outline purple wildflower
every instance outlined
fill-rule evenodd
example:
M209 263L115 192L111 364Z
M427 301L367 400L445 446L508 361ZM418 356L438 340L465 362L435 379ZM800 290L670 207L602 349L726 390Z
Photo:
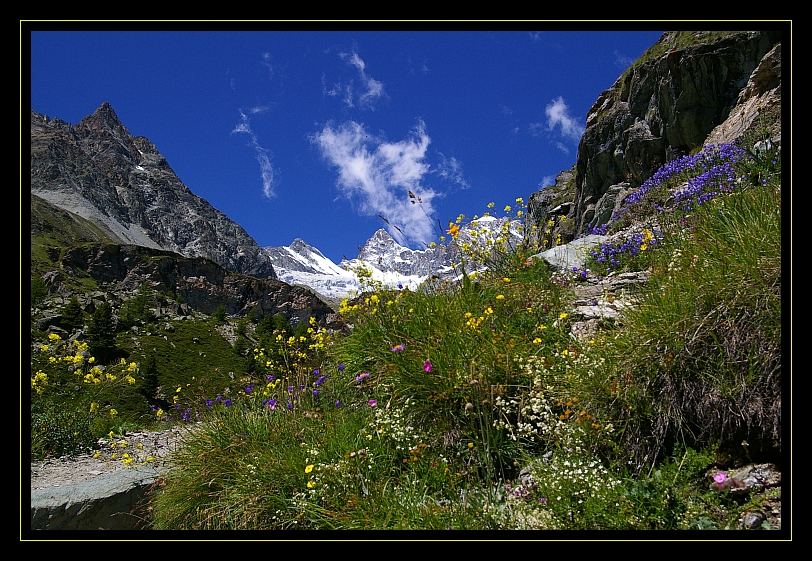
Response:
M369 372L365 371L358 374L355 378L356 382L360 383L369 378L370 374Z
M344 371L346 367L344 363L340 363L337 368L339 372L344 372Z
M728 479L728 475L727 472L721 471L717 473L713 476L713 478L714 482L719 485L723 485Z
M314 377L318 377L320 374L320 369L316 368L317 369L314 369L312 374L313 374Z
M423 367L424 372L428 373L432 371L433 367L432 362L428 359L427 358L424 362Z
M212 399L207 399L205 403L207 408L211 408L212 407L214 402L213 401Z
M245 393L248 395L249 395L253 392L254 386L253 384L248 384L244 389Z
M320 391L317 389L313 389L312 392L313 396L316 397L319 395Z
M336 400L335 405L336 408L340 408L342 406L342 402L340 400Z
M369 399L371 400L368 400L368 405L373 408L377 407L377 400L373 399Z
M275 376L270 374L266 375L266 380L269 382L271 382L275 380Z
M406 343L399 343L390 348L390 351L393 352L399 353L404 351L406 347Z

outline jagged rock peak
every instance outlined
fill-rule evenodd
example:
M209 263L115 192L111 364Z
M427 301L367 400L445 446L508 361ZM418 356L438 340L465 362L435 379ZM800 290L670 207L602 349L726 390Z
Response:
M205 257L229 270L262 277L275 277L271 261L244 229L184 185L155 146L147 138L131 136L110 104L105 102L75 126L31 112L31 192L61 209L75 213L101 227L113 241L176 252L188 257Z
M104 101L94 112L81 120L76 128L86 128L95 130L104 129L111 131L115 131L120 133L129 134L112 106L109 102Z

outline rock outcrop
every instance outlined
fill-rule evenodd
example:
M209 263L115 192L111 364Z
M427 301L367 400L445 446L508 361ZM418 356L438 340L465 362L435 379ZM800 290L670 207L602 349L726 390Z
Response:
M190 190L176 175L160 152L147 138L131 135L108 103L104 103L91 115L74 125L33 112L31 116L31 192L58 207L70 211L95 223L114 241L176 252L188 257L204 257L230 270L245 274L275 278L271 261L244 229Z
M567 214L573 224L558 231L566 241L605 223L627 195L663 164L707 143L729 142L739 137L753 125L758 115L780 107L780 33L773 31L737 32L667 32L606 91L601 94L588 113L585 131L580 142L575 170L573 203ZM554 212L545 191L564 191L557 180L555 187L543 189L531 196L528 214L537 225ZM780 138L779 109L770 130L775 142Z
M209 314L222 305L228 314L243 314L253 309L258 315L281 314L294 323L305 321L311 316L322 322L333 311L311 292L305 288L290 285L274 279L252 277L228 271L212 261L202 258L186 258L174 253L133 245L105 244L87 244L65 250L61 260L62 274L70 276L88 275L109 292L134 292L144 283L157 292L167 293L193 310Z

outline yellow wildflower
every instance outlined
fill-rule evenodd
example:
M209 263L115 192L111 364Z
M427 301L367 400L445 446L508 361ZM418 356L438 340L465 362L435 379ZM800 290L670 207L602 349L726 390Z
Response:
M109 411L109 413L111 417L115 417L118 413L116 409L112 408Z
M59 335L54 333L50 333L48 336L48 339L53 342L55 343L60 341L62 340L60 336Z
M307 482L307 487L308 489L312 489L315 488L316 484L315 481L313 481L312 479Z
M563 320L567 318L568 318L569 314L565 312L561 312L559 316L559 319Z
M456 239L458 237L460 230L460 226L457 224L450 222L449 223L449 227L447 231L448 234L452 236L453 239Z
M314 469L314 465L312 464L310 464L305 467L305 473L311 473L313 470Z
M92 402L90 405L90 413L94 413L98 412L99 406L97 402Z
M506 297L502 294L498 294L496 297L496 300L504 300L505 298Z

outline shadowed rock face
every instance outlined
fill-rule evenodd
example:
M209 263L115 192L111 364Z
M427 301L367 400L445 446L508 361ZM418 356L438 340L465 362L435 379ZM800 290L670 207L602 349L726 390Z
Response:
M75 126L31 111L31 191L56 206L91 220L107 231L112 240L176 252L189 257L205 257L230 270L255 276L276 278L271 261L244 229L188 189L180 180L154 145L146 138L132 136L122 124L109 104L105 103Z
M575 171L573 204L567 216L574 220L574 229L563 234L565 241L583 234L591 227L603 224L626 195L638 186L663 164L709 142L729 142L742 134L752 122L757 112L770 104L780 102L780 49L774 49L781 35L774 31L734 32L723 37L705 32L665 33L651 51L663 53L632 65L608 90L601 94L588 113L585 131L580 141ZM551 209L542 208L565 181L557 182L548 196L542 195L545 190L531 196L528 215L540 221L549 216ZM734 115L736 120L709 138L712 131ZM774 96L766 100L764 93L769 90Z
M312 316L321 323L332 313L331 309L308 290L273 279L251 277L227 271L215 263L203 258L186 258L173 253L132 245L104 244L89 244L65 250L61 261L62 273L70 275L74 271L86 272L100 284L115 286L116 291L134 291L145 282L154 290L170 293L194 310L209 314L222 305L228 314L242 314L253 309L260 315L280 313L295 324Z
M754 69L780 38L776 32L741 32L711 43L700 43L678 50L669 50L661 56L636 66L626 73L608 90L602 94L590 110L587 119L587 127L580 142L576 167L576 203L575 214L577 233L581 233L593 222L595 206L600 198L614 185L626 182L638 186L664 163L701 145L714 127L725 120ZM671 41L673 35L668 33L660 39L660 43Z

